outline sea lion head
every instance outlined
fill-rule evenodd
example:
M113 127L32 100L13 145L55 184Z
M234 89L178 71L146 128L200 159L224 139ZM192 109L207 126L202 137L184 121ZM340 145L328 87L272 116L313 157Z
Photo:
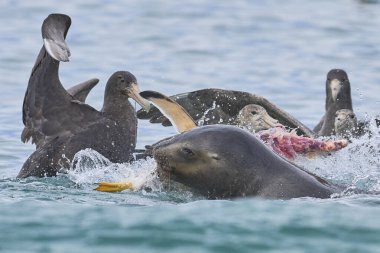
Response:
M245 187L251 188L255 185L252 181L252 175L249 176L250 182L245 182L244 172L252 174L255 170L248 170L251 166L250 161L256 148L251 144L262 145L265 152L266 147L252 135L245 131L236 127L221 125L213 125L209 126L199 127L158 143L154 148L153 155L158 165L158 173L160 177L167 177L196 189L210 198L221 198L245 195L241 192L248 190L252 192L252 189L246 189Z

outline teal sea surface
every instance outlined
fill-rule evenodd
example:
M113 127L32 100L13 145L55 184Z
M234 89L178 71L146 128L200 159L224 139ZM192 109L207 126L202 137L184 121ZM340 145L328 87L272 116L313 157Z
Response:
M257 198L245 198L230 200L209 200L177 185L165 189L154 175L156 163L153 159L142 160L131 164L113 164L93 150L85 150L77 154L78 168L53 178L39 178L15 179L18 172L35 147L21 142L23 99L32 67L42 45L41 22L51 13L65 13L72 17L72 25L66 39L72 55L69 62L60 64L60 78L65 87L96 77L101 81L90 94L87 103L98 109L102 107L105 83L110 75L117 70L128 70L136 76L142 90L155 90L168 95L210 87L247 91L263 96L284 109L311 128L317 124L324 112L326 73L333 68L341 68L347 71L350 81L354 109L359 119L370 121L380 113L380 2L351 0L322 1L302 0L175 1L133 0L34 1L2 0L0 6L0 253L45 252L49 253L86 252L277 252L380 252L380 132L372 122L369 127L373 133L353 140L347 148L323 157L296 157L295 163L333 183L346 186L344 191L327 199L304 198L288 200L268 200ZM174 128L139 121L137 146L140 148L177 133ZM135 190L111 194L93 191L99 181L122 181L128 179L139 187Z

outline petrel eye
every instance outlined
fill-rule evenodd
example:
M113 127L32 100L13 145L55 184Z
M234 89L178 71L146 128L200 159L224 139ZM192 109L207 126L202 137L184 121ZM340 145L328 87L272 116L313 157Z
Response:
M351 118L353 119L355 116L354 115L350 115Z

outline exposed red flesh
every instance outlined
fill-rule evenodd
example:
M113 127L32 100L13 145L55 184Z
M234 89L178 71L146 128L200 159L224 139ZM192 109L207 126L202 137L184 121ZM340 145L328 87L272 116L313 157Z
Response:
M299 136L294 132L289 132L282 126L278 126L271 129L260 131L256 135L268 145L277 153L285 157L293 160L297 153L305 154L313 152L329 152L339 150L347 146L349 141L343 139L334 141L335 140L330 140L326 141L318 140L307 137Z

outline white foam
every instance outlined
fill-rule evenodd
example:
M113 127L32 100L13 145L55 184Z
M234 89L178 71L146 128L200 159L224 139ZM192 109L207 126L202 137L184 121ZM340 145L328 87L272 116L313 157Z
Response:
M345 186L349 189L354 189L362 190L366 192L380 192L380 140L379 127L378 129L372 119L369 128L371 134L366 134L360 138L352 139L350 144L345 148L336 152L332 152L331 155L317 157L312 160L300 155L296 158L295 163L316 174L328 180Z
M133 184L135 190L139 190L143 187L148 187L154 191L161 191L161 185L156 174L156 162L151 158L144 159L130 163L126 163L120 164L111 162L106 158L94 150L90 149L86 149L79 152L74 156L73 163L73 169L68 172L69 179L80 185L92 185L101 182L122 182L127 181Z
M309 171L326 179L330 182L342 185L346 187L345 194L350 194L351 190L361 190L367 192L380 192L380 135L379 130L373 122L369 127L371 135L367 134L359 138L355 139L345 148L336 152L332 152L331 155L318 156L313 159L310 159L303 155L298 155L294 162ZM74 158L74 168L68 172L69 179L80 185L87 185L91 187L100 182L119 182L128 181L134 183L136 191L147 187L154 192L160 192L165 188L158 178L156 172L156 163L153 158L149 158L131 163L119 164L113 163L97 152L90 149L86 149L77 153ZM176 187L173 183L173 190L181 191L182 187Z
M199 126L203 126L205 122L209 121L210 119L211 118L207 118L206 115L211 111L216 109L217 108L216 101L213 101L213 103L212 107L208 108L203 114L201 118L198 120L197 125Z

